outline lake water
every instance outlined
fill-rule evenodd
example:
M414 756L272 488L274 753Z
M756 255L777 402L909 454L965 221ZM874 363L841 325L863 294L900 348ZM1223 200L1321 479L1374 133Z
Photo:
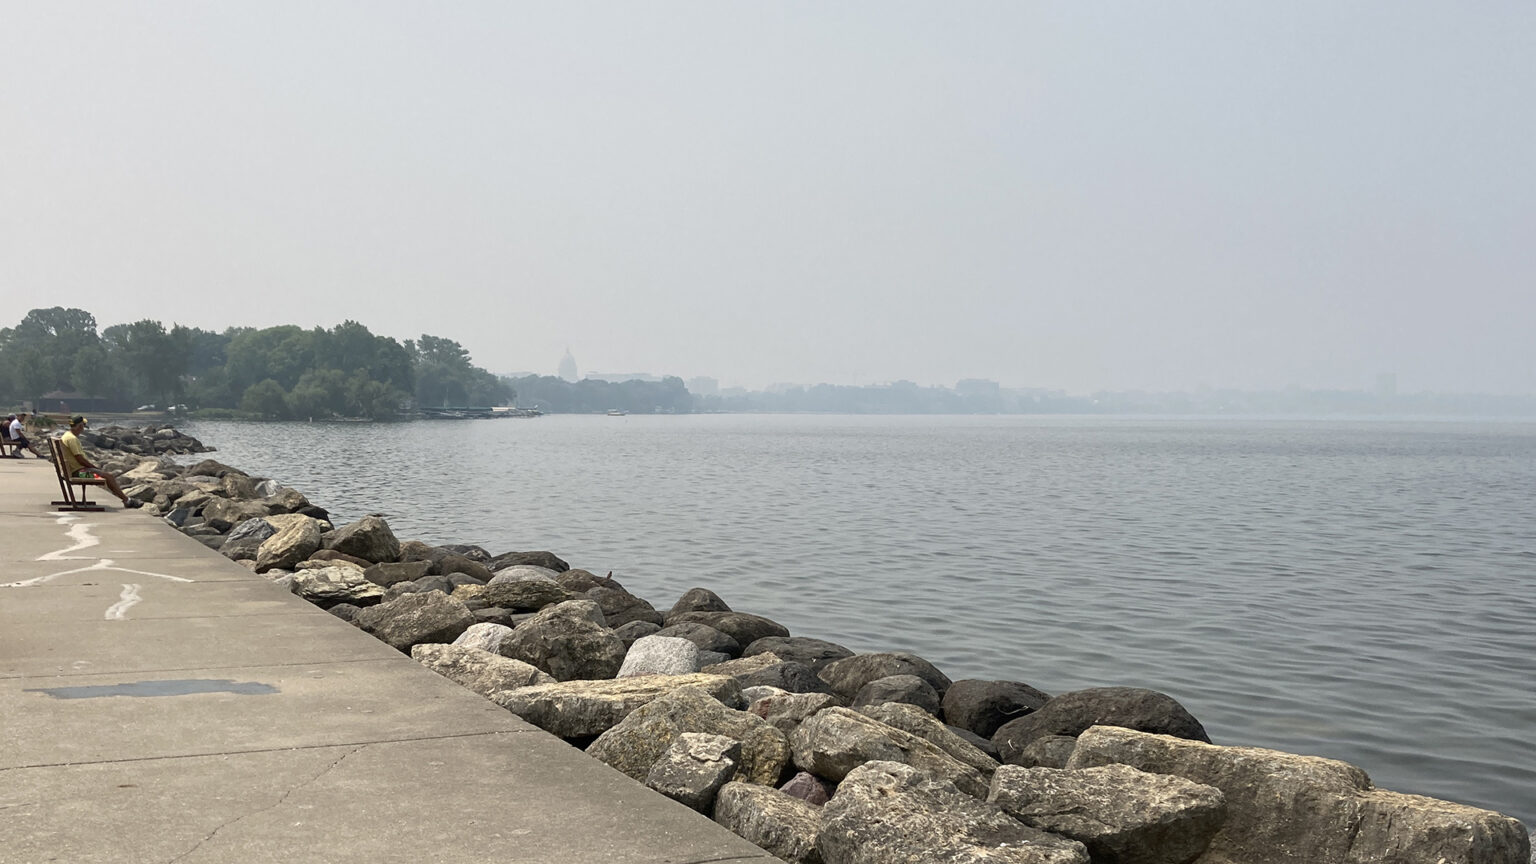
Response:
M879 417L731 415L606 417L557 415L530 420L278 425L208 422L187 425L226 462L298 488L340 521L383 512L401 539L478 543L492 551L549 549L578 567L613 576L663 611L690 586L709 586L736 609L771 616L799 635L830 639L856 650L907 650L930 659L950 676L1022 680L1050 692L1105 685L1145 686L1172 694L1200 719L1216 743L1254 745L1342 759L1365 768L1379 786L1491 807L1536 825L1536 675L1536 423L1024 417Z

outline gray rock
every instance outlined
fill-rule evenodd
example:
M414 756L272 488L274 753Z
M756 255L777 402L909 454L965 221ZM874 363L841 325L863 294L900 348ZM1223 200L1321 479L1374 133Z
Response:
M1146 773L1122 764L1078 770L1008 766L1002 766L993 777L988 800L1028 826L1083 842L1095 864L1189 864L1202 854L1225 817L1225 798L1218 789L1172 776Z
M788 695L788 692L775 687L764 685L755 685L750 687L742 687L742 695L743 703L749 706L758 700L764 698Z
M473 581L473 584L483 585L494 578L494 574L482 564L466 556L455 554L449 554L443 556L436 561L436 572L445 576L461 576ZM464 583L464 579L457 579L456 583Z
M613 628L615 634L624 642L627 647L632 647L635 642L644 637L658 634L660 629L653 623L642 621L632 621L626 624Z
M1026 767L1065 768L1077 745L1077 739L1069 736L1048 735L1036 739L1024 747L1014 759L1013 764Z
M206 476L222 478L231 474L242 476L247 476L244 472L211 459L207 459L199 462L186 470L185 475L189 477L200 476Z
M593 601L583 599L563 602L542 610L533 618L514 629L502 642L500 651L503 655L527 662L554 676L559 681L613 678L621 668L626 652L623 642L604 624L601 611Z
M615 587L597 586L586 591L585 596L599 604L610 626L615 627L634 621L644 621L662 625L662 615L653 608L650 603L620 588Z
M401 582L418 580L428 575L431 569L431 562L423 561L413 561L411 562L390 562L367 565L364 575L368 580L385 587L389 587Z
M422 643L450 643L476 622L473 615L461 602L437 592L427 592L407 595L363 610L356 619L357 625L398 650L409 652L414 645Z
M296 513L302 513L313 506L305 496L294 489L283 487L268 495L260 495L261 487L259 483L256 489L260 502L267 507L269 513L274 515Z
M712 699L732 701L739 699L739 689L734 680L726 676L696 674L687 676L657 676L595 681L571 681L531 686L493 693L493 701L541 729L563 738L582 738L606 733L637 710L673 691L688 687L699 689ZM651 761L671 743L669 739L657 747ZM643 781L649 770L649 760L636 779Z
M1040 708L1052 697L1047 694L1023 682L965 679L953 683L945 692L942 704L943 716L947 723L968 729L989 740L1003 724Z
M264 517L256 517L242 521L231 529L225 540L232 542L254 537L258 542L273 536L278 530Z
M719 789L735 775L741 754L741 742L725 736L686 732L677 736L672 744L652 766L645 780L647 786L699 812L712 812Z
M525 663L500 656L481 649L465 646L424 643L415 645L411 650L411 657L441 675L483 696L490 697L498 692L554 682L553 678Z
M283 487L277 481L270 479L265 479L255 483L255 490L259 497L265 498L270 497L278 493Z
M376 516L368 516L339 528L327 536L325 547L375 563L393 562L400 559L400 544L384 519Z
M823 827L817 846L827 864L932 864L939 861L960 864L1089 864L1089 857L1083 844L1025 826L994 805L967 796L948 782L904 764L879 760L856 768L847 775L832 798L822 809Z
M907 764L947 781L976 798L985 798L989 780L977 769L958 760L927 740L885 724L846 708L828 707L805 719L790 735L795 765L800 769L834 781L840 781L854 769L867 762L886 761Z
M620 590L624 590L623 586L616 580L612 578L611 572L606 576L600 576L583 569L571 569L559 574L557 581L568 590L578 593L583 593L595 587L615 588Z
M466 558L476 563L488 566L493 562L494 556L490 555L484 548L473 544L445 544L441 548Z
M736 676L743 687L767 686L793 693L831 693L831 688L810 667L798 662L787 661L774 663L755 670L741 673ZM763 657L776 657L772 654L758 654L748 658L741 658L748 661Z
M842 702L836 695L821 693L789 694L784 693L757 699L750 703L748 710L761 717L787 735L791 734L804 720L829 707L842 707Z
M541 567L528 565L515 565L493 571L493 576L487 584L495 585L532 579L549 582L557 582L558 572L553 570Z
M887 725L924 739L957 760L989 776L999 768L998 761L954 733L944 724L919 707L908 704L891 702L870 706L860 706L855 708L858 712Z
M801 663L818 672L827 665L837 660L854 656L854 652L844 646L824 640L807 637L793 637L767 636L750 643L743 652L743 657L763 653L772 653L784 660Z
M270 536L259 545L256 557L256 572L263 573L273 569L293 569L296 564L305 560L320 547L321 534L317 523L312 520L306 519L290 523Z
M293 593L317 605L328 606L343 603L364 607L379 603L384 597L385 589L363 578L362 573L353 568L335 567L323 569L302 571L291 576L291 589Z
M821 669L819 675L835 692L846 700L852 700L863 686L874 680L895 675L915 675L923 679L941 696L951 683L949 678L930 663L917 655L904 652L884 652L860 654L834 661Z
M685 639L657 636L647 636L636 641L629 647L616 678L622 678L649 675L673 675L692 674L700 671L698 663L699 649L695 644Z
M855 708L890 703L901 703L915 706L931 715L938 715L940 707L939 697L932 686L916 675L893 675L871 681L860 688L851 702Z
M665 624L669 626L673 623L674 616L689 612L731 612L731 608L714 592L704 588L696 587L685 592L674 604L665 616Z
M1202 725L1180 704L1168 694L1146 689L1123 687L1102 687L1074 691L1057 695L1038 709L1003 725L992 738L1005 762L1013 764L1026 746L1035 739L1047 735L1076 736L1093 725L1112 725L1145 732L1169 735L1208 743L1209 739Z
M1375 789L1363 770L1343 762L1249 747L1221 747L1171 736L1150 734L1113 726L1096 726L1083 732L1068 766L1072 770L1120 763L1151 773L1172 775L1219 789L1226 797L1227 817L1211 841L1201 861L1240 861L1246 864L1365 864L1369 862L1455 864L1524 864L1530 853L1528 837L1518 821L1494 812L1438 800Z
M728 661L732 657L723 653L711 651L700 651L700 659L701 669L705 667Z
M696 623L679 623L662 627L658 635L677 637L688 639L696 644L702 651L723 653L733 658L741 656L742 650L740 645L735 639L708 625Z
M797 864L824 864L816 845L821 831L821 821L819 808L784 792L765 786L737 781L725 784L716 797L714 820L749 842L767 851L780 860Z
M764 617L745 613L722 612L686 612L667 616L665 623L669 625L680 623L701 623L719 630L734 639L743 646L766 636L789 636L789 631L780 624Z
M587 749L588 754L642 782L649 774L651 767L681 733L694 732L726 736L742 743L738 778L766 785L776 782L791 753L783 734L755 715L729 707L700 687L685 687L671 692L637 709L599 737ZM622 679L627 681L664 680L683 680L684 676L657 676L650 679ZM732 680L731 699L739 699L739 689Z
M542 580L523 580L497 583L493 580L492 584L487 584L480 590L473 593L473 604L485 606L495 606L522 612L535 612L552 605L575 599L575 595L556 583Z
M567 572L570 568L566 562L548 551L532 551L528 552L510 552L495 557L487 565L495 572L511 566L528 565L549 569L557 573Z
M203 506L201 513L206 522L222 531L228 531L236 525L249 519L267 516L267 508L259 502L227 499L218 497L210 497Z
M346 603L342 603L329 607L326 611L335 616L350 623L354 623L357 616L361 611L361 607Z
M782 661L772 655L760 655L750 658L739 658L725 661L708 666L703 670L715 674L728 674L734 676L746 675L776 665Z
M502 642L513 629L503 624L479 621L477 615L477 622L469 627L451 643L455 646L478 649L499 655L499 649Z
M227 558L238 561L249 560L254 563L258 556L263 540L252 537L231 541L227 537L223 537L217 550Z

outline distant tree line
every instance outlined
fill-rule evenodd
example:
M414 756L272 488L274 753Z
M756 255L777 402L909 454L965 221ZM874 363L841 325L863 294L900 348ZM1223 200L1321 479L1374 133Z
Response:
M364 325L349 320L330 329L285 325L261 329L236 327L217 332L148 320L110 326L99 332L93 315L81 309L32 309L16 327L0 329L0 401L52 409L45 396L67 396L109 409L129 410L141 402L269 419L341 417L387 419L416 407L509 404L516 394L503 380L472 364L468 352L454 340L426 335L403 342L371 333Z
M620 410L632 413L689 413L695 411L695 398L686 388L682 379L674 376L665 377L660 382L635 380L612 382L596 379L585 379L573 382L551 376L526 376L502 379L517 392L521 405L538 409L547 413L599 413L611 410Z

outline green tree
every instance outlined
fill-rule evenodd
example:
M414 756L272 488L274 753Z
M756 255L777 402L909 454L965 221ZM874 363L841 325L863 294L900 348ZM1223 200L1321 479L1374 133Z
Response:
M286 419L290 416L285 394L282 387L276 381L269 378L249 387L243 394L240 404L240 410L267 419Z

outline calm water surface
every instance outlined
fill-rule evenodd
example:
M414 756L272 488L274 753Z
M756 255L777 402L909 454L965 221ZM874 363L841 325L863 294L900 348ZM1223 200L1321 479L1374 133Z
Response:
M1201 720L1217 743L1257 745L1348 760L1367 770L1379 786L1491 807L1536 824L1536 692L1536 423L718 415L665 417L552 416L531 420L276 425L201 422L187 430L220 450L219 459L298 488L341 520L381 511L402 539L479 543L491 551L550 549L577 567L613 575L663 611L690 586L709 586L737 609L767 615L802 635L831 639L856 650L908 650L929 658L950 676L1019 679L1051 692L1103 685L1146 686L1173 694Z

